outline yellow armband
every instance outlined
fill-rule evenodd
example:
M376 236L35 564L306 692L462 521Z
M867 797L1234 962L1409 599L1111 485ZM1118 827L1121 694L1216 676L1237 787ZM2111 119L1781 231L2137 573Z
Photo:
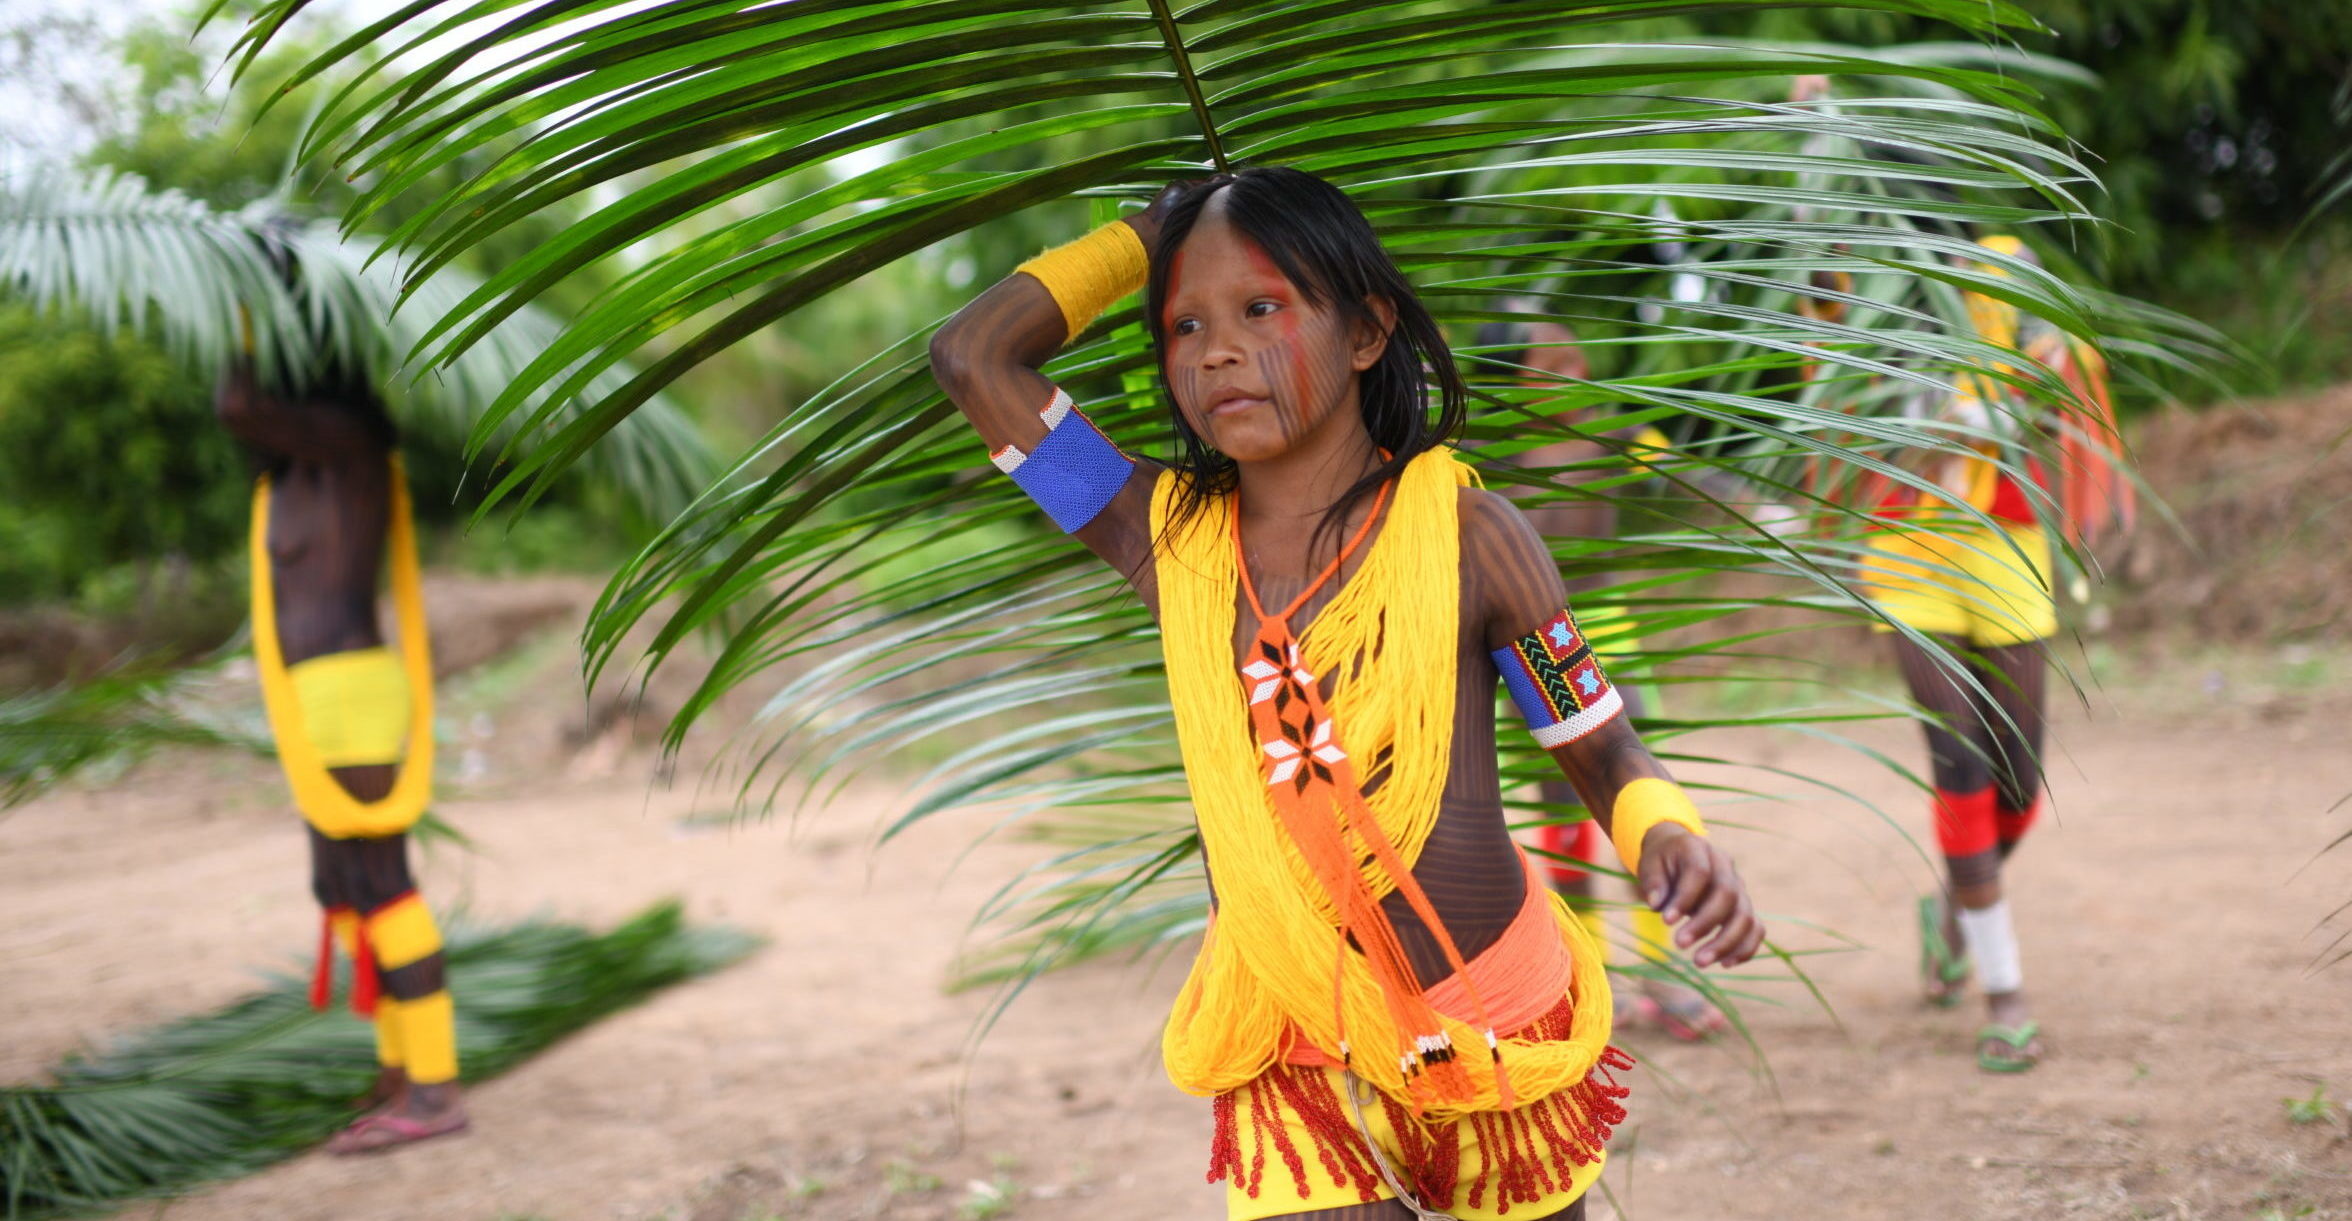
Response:
M1044 286L1060 308L1066 324L1065 343L1077 337L1090 322L1122 298L1140 289L1148 271L1148 257L1137 231L1122 221L1114 221L1079 239L1047 251L1019 265L1017 271L1029 274Z
M1682 788L1672 781L1653 777L1646 777L1632 781L1620 789L1612 804L1611 839L1628 874L1638 874L1642 843L1648 832L1661 823L1677 823L1702 838L1707 832L1699 813Z

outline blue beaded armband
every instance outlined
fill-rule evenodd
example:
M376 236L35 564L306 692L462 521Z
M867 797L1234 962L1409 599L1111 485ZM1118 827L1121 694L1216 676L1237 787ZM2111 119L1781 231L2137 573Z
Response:
M1565 609L1542 627L1491 653L1505 685L1542 748L1549 749L1572 742L1607 724L1624 710L1623 698L1602 672L1590 644Z
M1041 416L1048 433L1030 453L1009 444L991 455L991 462L1006 473L1067 533L1074 533L1089 524L1123 489L1135 466L1075 405L1067 394L1057 389Z

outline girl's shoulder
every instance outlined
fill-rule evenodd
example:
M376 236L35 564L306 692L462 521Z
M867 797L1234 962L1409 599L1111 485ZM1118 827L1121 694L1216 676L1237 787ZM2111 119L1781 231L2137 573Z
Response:
M1511 499L1485 488L1465 487L1459 494L1462 571L1466 616L1488 628L1490 642L1522 635L1564 606L1565 592L1552 552L1527 517Z
M1501 493L1479 486L1466 486L1458 489L1457 502L1461 535L1466 551L1473 542L1490 545L1522 544L1531 540L1540 548L1541 541L1532 524L1514 501Z

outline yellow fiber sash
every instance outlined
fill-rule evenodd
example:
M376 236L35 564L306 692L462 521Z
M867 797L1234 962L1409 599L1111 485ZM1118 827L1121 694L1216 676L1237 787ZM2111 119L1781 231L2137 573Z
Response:
M1163 1058L1172 1081L1190 1094L1209 1095L1235 1089L1276 1065L1294 1031L1336 1062L1341 1060L1333 991L1354 1047L1386 1049L1396 1039L1396 1025L1362 956L1344 945L1336 913L1307 862L1282 829L1269 798L1234 651L1238 585L1229 500L1216 502L1177 529L1169 529L1178 477L1169 471L1157 482L1152 509L1164 649L1177 730L1195 811L1219 900L1218 911L1163 1034ZM1366 799L1382 832L1407 863L1416 859L1436 823L1449 771L1459 663L1459 493L1475 476L1446 449L1418 456L1400 476L1392 504L1360 567L1306 629L1302 643L1308 670L1337 677L1328 708L1348 755L1368 760L1391 747L1385 782ZM1584 1082L1607 1044L1606 1000L1576 1018L1574 1039L1548 1043L1502 1040L1511 1090L1521 1105ZM1354 1072L1399 1102L1438 1119L1502 1105L1483 1032L1449 1018L1445 1027L1470 1071L1471 1095L1417 1105L1393 1056L1362 1054L1352 1057ZM1600 959L1571 919L1561 929L1580 965L1597 971ZM1372 863L1365 874L1376 894L1395 884Z
M371 837L402 833L414 824L430 802L434 758L432 671L411 507L403 467L397 454L391 457L390 521L387 539L391 584L403 666L412 697L407 752L392 790L376 802L362 802L350 795L330 773L309 733L296 688L283 659L275 616L273 572L268 547L270 480L265 476L257 481L253 497L250 536L251 610L255 654L269 722L281 764L300 812L324 834L336 838Z

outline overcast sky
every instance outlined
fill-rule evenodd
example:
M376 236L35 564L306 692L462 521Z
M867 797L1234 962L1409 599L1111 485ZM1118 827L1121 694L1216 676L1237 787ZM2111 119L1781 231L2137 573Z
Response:
M117 37L142 22L156 21L192 31L199 0L0 0L0 168L13 168L73 154L88 141L89 127L77 110L76 100L102 99L115 84L121 65L112 55L88 46L93 30L100 38ZM403 0L316 0L297 22L357 24L394 12ZM206 34L225 45L236 27L223 20Z

